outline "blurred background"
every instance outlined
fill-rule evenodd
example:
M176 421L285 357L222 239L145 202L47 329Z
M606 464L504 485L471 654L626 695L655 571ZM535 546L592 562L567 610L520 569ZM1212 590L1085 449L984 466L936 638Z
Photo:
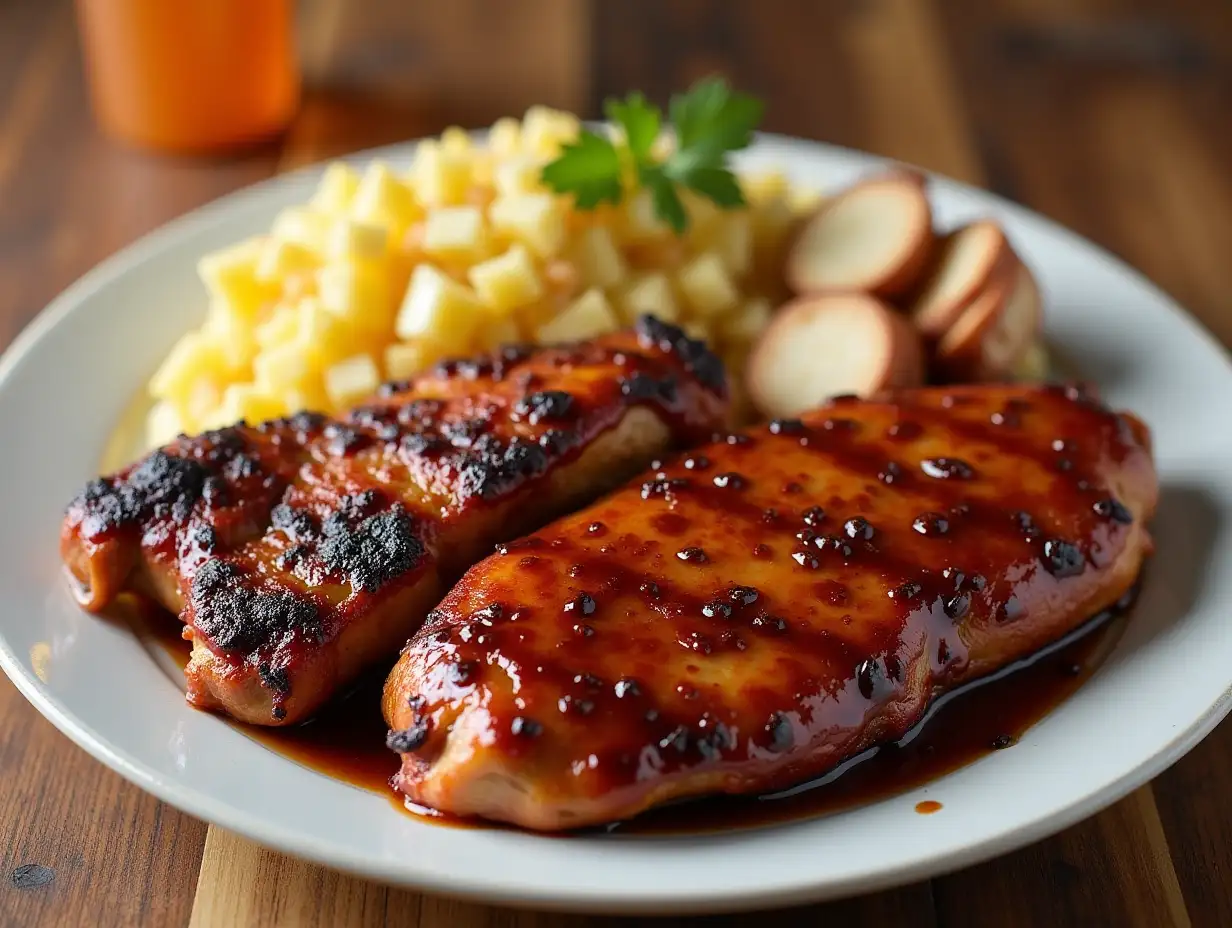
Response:
M78 0L89 66L84 66L77 11L71 0L0 0L0 342L6 340L59 289L102 257L176 214L273 173L355 149L432 134L451 124L481 126L539 103L597 117L603 97L639 88L658 103L700 76L717 72L768 102L764 128L872 151L920 164L1024 202L1126 257L1171 292L1226 340L1232 340L1232 314L1221 313L1232 230L1232 5L1222 0L522 0L178 0ZM173 124L177 94L201 93L204 85L248 93L193 122L206 139L268 128L267 139L238 153L183 157L135 149L101 132L90 111L90 85L113 134L161 133L173 148L195 129ZM223 44L231 51L224 65L211 64Z

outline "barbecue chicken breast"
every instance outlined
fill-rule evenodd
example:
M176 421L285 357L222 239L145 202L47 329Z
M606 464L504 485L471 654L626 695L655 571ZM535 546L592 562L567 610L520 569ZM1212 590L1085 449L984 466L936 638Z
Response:
M1147 429L1132 416L1111 411L1079 387L973 386L906 391L870 401L840 398L800 419L775 421L674 457L607 498L499 550L469 570L410 641L385 686L383 710L402 764L394 784L413 802L461 816L480 816L545 831L623 820L660 803L712 794L758 794L804 782L912 728L936 695L1017 661L1069 632L1127 595L1151 547L1147 526L1158 497Z
M394 655L453 581L499 542L533 529L616 485L673 445L709 435L726 421L725 385L721 365L711 353L676 329L646 316L635 329L578 345L536 350L509 348L477 360L449 362L413 381L387 385L378 396L337 421L311 414L181 438L120 473L92 481L69 506L62 527L61 552L81 604L98 611L124 590L146 594L179 614L194 645L187 673L189 702L251 723L273 725L303 721L369 664Z

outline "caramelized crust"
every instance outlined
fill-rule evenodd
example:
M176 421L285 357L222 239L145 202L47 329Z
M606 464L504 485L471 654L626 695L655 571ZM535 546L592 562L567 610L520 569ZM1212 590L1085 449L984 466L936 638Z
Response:
M60 546L82 604L97 611L126 589L146 593L179 613L194 644L188 675L190 702L259 724L286 724L304 719L365 666L398 649L450 582L500 540L528 531L624 479L671 445L706 435L725 420L723 371L714 356L676 329L646 317L636 329L581 345L534 351L512 347L476 360L448 362L414 381L387 385L376 398L336 421L312 414L181 438L117 475L95 480L68 506Z
M383 709L403 765L395 783L412 801L460 815L490 817L537 829L563 829L627 818L658 803L713 793L763 793L808 781L876 744L902 737L938 694L1016 661L1070 631L1127 594L1151 545L1146 525L1156 503L1157 488L1146 429L1131 416L1114 414L1081 389L978 386L905 392L872 402L838 400L800 420L778 421L676 457L608 498L500 550L471 569L410 641L386 685Z

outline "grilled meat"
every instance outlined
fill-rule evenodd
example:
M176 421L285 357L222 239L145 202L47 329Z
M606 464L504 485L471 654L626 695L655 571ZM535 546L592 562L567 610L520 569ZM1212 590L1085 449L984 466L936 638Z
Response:
M752 794L778 790L816 777L877 744L898 739L920 719L934 696L1012 663L1069 632L1129 591L1151 546L1146 524L1156 504L1157 486L1145 426L1129 415L1113 413L1080 388L976 386L901 392L871 402L841 399L798 420L778 421L686 453L603 500L510 545L471 568L413 638L386 684L383 709L403 765L395 783L414 803L551 831L623 819L664 802L715 793Z
M710 434L725 418L723 370L716 358L678 330L646 316L636 329L575 346L535 350L510 348L478 360L450 362L411 382L387 385L377 397L337 421L311 414L181 438L119 474L95 480L70 504L62 528L61 549L82 605L98 611L125 589L147 594L179 614L194 645L187 673L189 702L256 724L288 724L303 720L365 667L397 651L452 582L497 542L533 529L617 484L674 444Z

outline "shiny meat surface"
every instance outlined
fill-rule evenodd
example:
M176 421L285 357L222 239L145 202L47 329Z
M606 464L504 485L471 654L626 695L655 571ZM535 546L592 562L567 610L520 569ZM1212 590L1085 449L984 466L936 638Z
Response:
M874 745L904 735L937 694L1018 660L1073 629L1129 591L1151 546L1146 524L1156 504L1157 486L1146 427L1130 416L1113 413L1080 388L977 386L904 392L873 402L840 399L800 420L777 421L678 456L596 504L503 548L471 569L412 639L385 686L384 710L402 765L395 784L414 802L464 816L482 816L549 831L619 820L666 801L715 793L763 793L810 780Z
M366 666L395 653L454 579L501 541L532 529L621 482L668 448L709 434L726 420L723 370L712 354L674 328L645 317L635 330L557 349L505 349L489 357L448 363L412 382L389 385L375 398L336 422L310 413L253 426L241 425L177 441L117 475L95 480L70 504L62 527L61 550L81 603L97 611L123 591L143 592L180 614L194 648L187 672L190 702L258 724L287 724L304 719Z

